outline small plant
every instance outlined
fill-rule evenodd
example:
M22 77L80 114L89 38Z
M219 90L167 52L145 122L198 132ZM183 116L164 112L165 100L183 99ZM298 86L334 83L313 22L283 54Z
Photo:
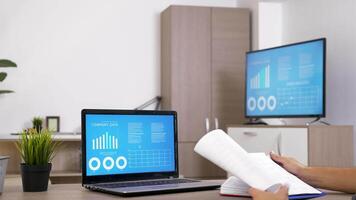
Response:
M52 133L46 129L42 129L40 132L35 129L30 129L21 133L20 140L16 144L17 148L19 151L23 160L26 165L46 165L51 162L55 155L55 151L58 147L60 143L52 140Z
M0 68L3 67L3 68L6 67L6 68L9 67L17 67L16 63L13 62L9 60L5 59L0 59ZM5 72L0 72L0 82L4 81L7 76L7 73ZM0 90L0 94L11 93L15 91L9 90Z
M34 117L32 121L33 128L37 130L37 132L41 132L43 123L43 119L40 117Z

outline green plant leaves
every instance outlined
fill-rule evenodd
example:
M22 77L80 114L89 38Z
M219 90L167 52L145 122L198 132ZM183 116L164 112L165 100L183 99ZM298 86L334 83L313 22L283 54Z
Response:
M15 91L9 90L0 90L0 94L2 94L13 93Z
M6 76L7 78L7 73L5 72L0 72L0 81L1 83L4 79L5 81Z
M7 59L0 59L0 67L17 67L17 64ZM7 73L5 72L0 72L0 82L4 81L7 76ZM15 91L9 90L0 90L0 94L12 93Z
M20 141L16 142L16 146L19 151L24 162L28 165L45 165L51 162L55 154L55 150L57 149L60 144L59 142L53 141L51 132L46 129L42 129L39 133L36 129L30 129L27 131L23 131L20 137Z
M17 67L16 63L13 62L9 60L5 59L0 59L0 67Z

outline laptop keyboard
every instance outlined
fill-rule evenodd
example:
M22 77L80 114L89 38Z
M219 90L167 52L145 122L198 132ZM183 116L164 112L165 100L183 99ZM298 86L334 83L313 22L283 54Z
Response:
M175 184L186 183L201 182L197 180L183 179L168 179L166 180L158 180L146 181L128 182L112 183L104 184L100 184L101 187L106 188L112 188L129 187L148 186L154 185L158 185Z

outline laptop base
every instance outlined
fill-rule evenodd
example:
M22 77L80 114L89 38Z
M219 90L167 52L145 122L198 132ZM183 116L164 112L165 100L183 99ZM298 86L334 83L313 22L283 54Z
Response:
M142 189L139 187L132 188L128 190L124 189L110 189L97 187L89 186L83 186L86 188L92 191L94 191L104 193L126 197L141 196L151 195L164 194L175 193L188 192L201 191L208 190L212 190L220 188L220 184L207 182L202 181L200 185L194 186L188 187L190 186L184 187L186 186L180 187L167 187L167 185L156 186L150 187L142 187Z

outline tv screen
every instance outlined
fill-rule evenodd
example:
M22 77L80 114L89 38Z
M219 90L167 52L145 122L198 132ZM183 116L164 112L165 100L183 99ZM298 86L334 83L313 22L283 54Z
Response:
M292 117L325 117L325 68L326 38L314 40L261 50L248 52L246 54L246 83L245 116L248 118L267 118L273 117L277 118Z

